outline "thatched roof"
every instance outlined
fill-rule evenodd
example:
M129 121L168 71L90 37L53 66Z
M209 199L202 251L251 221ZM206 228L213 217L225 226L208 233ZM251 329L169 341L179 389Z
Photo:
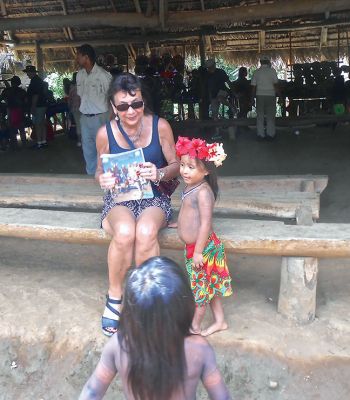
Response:
M161 53L177 46L177 51L184 52L188 50L205 51L207 55L222 55L226 58L242 61L255 61L261 52L293 61L297 57L325 57L335 59L342 54L348 55L350 44L350 0L344 0L206 0L58 0L0 0L2 18L0 18L0 45L15 52L19 58L30 57L35 63L35 51L40 44L43 54L44 69L51 69L58 66L74 69L75 47L85 42L89 43L96 47L98 53L111 53L117 56L119 63L126 64L132 62L136 55L152 51Z

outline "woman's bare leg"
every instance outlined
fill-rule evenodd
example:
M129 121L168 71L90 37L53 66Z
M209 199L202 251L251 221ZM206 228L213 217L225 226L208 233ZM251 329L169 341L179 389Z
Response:
M202 336L208 336L218 331L225 330L229 327L228 326L226 322L222 305L221 298L215 296L212 300L210 304L211 309L214 319L214 323L211 325L206 329L201 332Z
M159 256L160 250L158 239L158 233L160 229L166 226L166 220L165 215L162 209L158 207L149 207L142 212L136 222L135 256L135 260L136 266L140 265L144 261L150 258L150 257Z
M121 301L125 276L128 269L131 266L135 239L135 218L133 214L127 207L117 206L110 211L104 220L102 225L105 231L111 235L112 239L109 246L108 255L108 267L109 281L108 300L105 307L102 318L102 328L105 334L110 335L114 334L117 330L119 317L122 307Z
M127 207L117 206L110 211L103 222L103 227L106 232L112 236L108 251L108 260L109 288L108 293L110 297L120 299L122 295L124 278L129 267L131 266L135 239L135 218L132 212Z

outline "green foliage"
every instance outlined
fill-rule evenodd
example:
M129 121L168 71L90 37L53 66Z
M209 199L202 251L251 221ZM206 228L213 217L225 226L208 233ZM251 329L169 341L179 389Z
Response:
M65 78L72 79L72 74L70 73L62 73L55 72L48 74L44 81L48 82L49 88L49 89L53 91L53 96L54 94L55 99L61 99L65 96L63 88L63 79Z

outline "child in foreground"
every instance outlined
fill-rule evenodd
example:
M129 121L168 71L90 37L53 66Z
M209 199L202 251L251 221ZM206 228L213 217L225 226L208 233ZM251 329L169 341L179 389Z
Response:
M125 398L129 400L195 400L198 382L201 380L211 400L230 400L231 397L216 364L214 351L205 338L191 334L190 329L195 307L192 294L185 275L176 263L165 257L154 257L141 264L139 268L130 271L125 285L123 313L120 318L120 326L118 331L109 341L103 350L101 358L95 370L84 387L78 400L102 399L114 376L119 372Z
M193 294L196 304L196 309L191 329L192 333L207 336L218 331L227 329L227 324L225 320L221 298L232 295L231 280L227 266L225 253L223 245L214 232L212 225L212 216L215 202L218 192L216 169L226 157L222 145L217 143L209 144L200 139L191 139L184 137L179 137L176 146L177 155L180 159L180 173L186 185L182 195L182 203L178 218L178 233L180 238L185 244L185 262ZM215 322L203 331L201 326L208 303L210 305Z

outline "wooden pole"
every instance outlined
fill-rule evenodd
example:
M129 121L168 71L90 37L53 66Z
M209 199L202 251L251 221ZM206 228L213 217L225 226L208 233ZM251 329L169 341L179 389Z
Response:
M337 34L338 34L337 39L337 65L339 68L340 64L340 28L338 25Z
M311 322L315 319L316 301L316 293L318 270L318 259L309 257L282 257L281 279L278 303L278 312L290 319L295 321L300 324L306 324Z
M200 35L199 40L199 49L201 64L203 67L205 64L206 59L205 44L205 39L203 35Z
M43 55L42 50L38 41L35 44L35 49L36 67L38 71L38 75L42 78L43 78Z

